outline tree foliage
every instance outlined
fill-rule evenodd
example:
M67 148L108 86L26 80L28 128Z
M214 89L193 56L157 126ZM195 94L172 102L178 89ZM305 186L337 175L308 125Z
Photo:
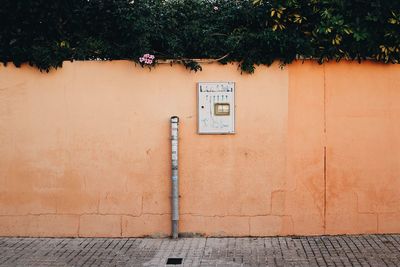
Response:
M358 61L369 59L386 63L398 63L400 59L400 1L388 0L288 0L284 1L246 0L72 0L44 1L0 0L0 60L5 64L12 61L17 67L26 62L42 70L60 67L65 60L107 60L126 59L138 62L140 57L147 52L156 56L156 60L165 59L175 60L194 70L202 69L195 59L217 59L222 63L239 62L242 71L253 72L256 65L262 64L269 65L276 61L287 64L298 58L313 58L322 63L329 60L349 59Z

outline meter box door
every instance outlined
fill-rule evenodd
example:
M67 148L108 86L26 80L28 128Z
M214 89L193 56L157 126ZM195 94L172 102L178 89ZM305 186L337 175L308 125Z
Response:
M197 86L198 110L198 134L235 134L235 86L234 82L199 82Z

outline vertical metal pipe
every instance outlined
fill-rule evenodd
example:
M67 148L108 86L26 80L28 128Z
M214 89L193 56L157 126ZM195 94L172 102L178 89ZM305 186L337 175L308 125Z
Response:
M178 232L179 210L179 191L178 168L178 129L179 119L176 115L170 118L171 128L171 164L172 170L171 174L172 188L172 238L178 238Z

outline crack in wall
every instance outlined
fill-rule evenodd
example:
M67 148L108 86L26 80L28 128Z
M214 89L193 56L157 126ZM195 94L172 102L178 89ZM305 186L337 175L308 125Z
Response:
M324 234L326 234L326 215L327 197L327 159L326 150L326 146L324 146L324 176L323 174L324 180L324 201L323 218L324 216L323 224Z
M12 217L35 216L55 216L53 215L60 216L91 216L95 215L104 216L122 216L133 217L138 218L147 215L160 216L171 215L171 213L156 213L146 212L138 215L121 213L40 213L34 214L36 213L16 214L1 214L0 217ZM195 217L214 218L236 217L243 218L269 217L293 217L290 215L286 215L266 214L244 215L231 214L221 215L207 215L191 213L180 213L180 215L187 215Z

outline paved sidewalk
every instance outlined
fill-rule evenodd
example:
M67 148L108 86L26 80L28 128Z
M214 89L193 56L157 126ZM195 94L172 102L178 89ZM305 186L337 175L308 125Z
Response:
M400 235L359 235L355 236L282 237L260 238L183 238L179 240L140 238L0 238L0 266L165 266L169 258L182 258L183 266L400 266Z

